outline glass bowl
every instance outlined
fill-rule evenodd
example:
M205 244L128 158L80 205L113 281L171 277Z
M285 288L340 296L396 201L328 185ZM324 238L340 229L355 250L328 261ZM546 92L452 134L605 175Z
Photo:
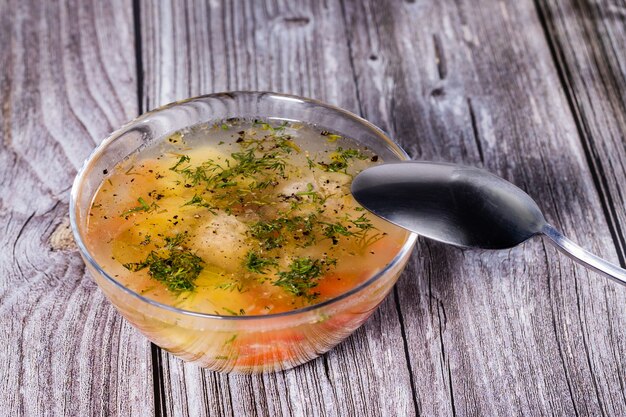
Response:
M170 104L140 116L113 133L100 144L86 161L75 179L71 193L70 208L71 226L81 254L91 274L104 293L121 314L155 344L179 357L215 371L247 373L284 370L304 363L331 349L357 329L373 312L393 287L405 265L416 240L416 235L408 234L403 245L391 262L360 285L332 299L308 307L282 313L259 316L222 316L183 310L151 300L125 287L98 264L86 244L85 235L90 205L97 190L109 169L138 150L175 132L196 124L232 118L299 121L315 125L319 128L331 130L351 138L368 147L385 161L407 160L407 154L374 125L345 110L301 97L264 92L228 92L197 97Z

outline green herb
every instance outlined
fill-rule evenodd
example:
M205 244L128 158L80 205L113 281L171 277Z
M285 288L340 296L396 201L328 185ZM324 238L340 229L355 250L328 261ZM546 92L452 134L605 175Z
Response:
M221 175L225 177L233 177L238 175L249 176L264 170L278 171L282 175L284 172L285 162L276 152L266 153L262 154L259 158L251 148L249 151L238 153L232 153L231 156L238 164L229 170L225 170Z
M150 234L146 234L144 239L141 243L140 241L140 245L144 246L149 244L151 241L151 236Z
M188 249L181 246L186 237L185 233L180 233L172 237L165 237L166 244L162 251L151 251L143 262L135 263L129 263L122 265L126 268L134 272L147 268L151 277L167 286L170 291L177 293L183 291L190 291L195 289L195 280L203 269L203 260Z
M253 237L259 240L263 249L268 250L274 249L282 246L285 240L284 236L281 235L281 231L284 226L284 220L280 218L268 221L261 221L254 223L250 226L249 234Z
M125 175L135 175L138 173L133 172L134 166L133 164L126 172L125 170Z
M253 148L243 152L236 152L231 154L231 158L236 162L231 167L229 162L225 168L212 160L208 160L193 168L191 165L183 166L181 165L189 161L189 157L183 155L176 164L169 169L182 175L195 186L201 184L205 185L207 189L231 187L236 186L238 177L247 178L252 177L259 173L269 171L278 172L281 176L284 174L285 162L278 152L270 152L257 156Z
M257 139L251 136L240 135L240 137L237 141L243 149L253 149L257 151L271 150L278 149L284 153L290 153L294 151L301 152L301 148L293 141L291 136L284 133L285 128L288 124L285 122L277 127L273 127L267 123L256 121L254 126L260 126L262 130L270 131L270 134Z
M281 136L275 138L275 143L276 141L275 147L280 149L285 152L288 153L295 151L299 153L301 152L301 148L292 140L290 136Z
M212 206L207 202L205 201L203 197L197 194L194 194L194 195L191 200L190 200L183 204L183 207L192 205L194 206L207 208L210 213L214 215L216 214L216 212Z
M149 204L141 197L139 197L137 201L138 201L140 205L132 208L121 213L120 215L121 217L125 217L133 213L142 211L149 212L150 212L157 209L158 205L154 202L151 203L153 204Z
M337 235L348 236L352 236L353 232L349 231L346 226L338 222L336 223L325 223L324 232L324 236L333 240L333 243L337 244Z
M182 166L182 164L190 162L190 158L184 155L180 157L179 161L169 169L182 175L195 186L204 182L208 182L210 178L210 173L222 168L212 160L207 160L199 166L193 167L190 165Z
M306 216L280 217L272 220L256 222L250 226L249 235L259 241L261 247L265 250L271 250L282 246L286 241L285 235L290 235L296 241L301 241L300 246L308 246L314 243L315 237L313 233L315 227L317 223L317 218L314 214Z
M181 155L177 163L173 166L169 168L171 170L176 172L178 168L181 164L190 162L190 157L186 155Z
M234 281L229 281L215 286L216 289L220 289L230 291L236 290L241 293L242 292L244 292L244 288L242 284L240 282Z
M296 195L301 196L306 196L310 197L312 202L323 204L326 200L326 198L323 198L319 193L315 191L313 186L310 182L307 185L307 191L297 192Z
M271 259L262 258L259 254L253 251L249 251L246 256L244 263L245 267L250 271L255 273L264 274L267 267L276 265L275 261Z
M239 312L236 312L228 308L224 307L222 307L223 310L232 315L235 316L241 315L241 316L245 315L245 311L244 309L240 309Z
M343 172L345 173L350 161L354 159L366 160L369 157L358 150L354 149L343 149L342 147L338 147L336 151L332 153L330 157L331 161L328 163L318 163L325 171L330 172Z
M321 222L323 225L323 236L332 240L333 244L338 244L338 236L357 237L364 238L369 230L375 228L368 217L364 214L363 214L354 220L346 216L347 225L340 222L333 223L325 222ZM351 230L354 228L358 230Z
M316 298L318 294L309 291L318 285L318 278L322 275L324 266L320 260L304 257L295 259L289 266L289 271L283 271L277 273L279 277L273 284L282 288L286 291L298 296L304 296L310 299Z
M254 120L253 122L253 126L258 127L259 127L263 130L271 131L272 133L277 132L283 131L288 125L289 124L286 120L281 124L279 126L275 127L266 122L264 122L260 120Z
M272 179L267 179L269 180L261 181L254 181L250 184L248 188L252 191L257 190L261 190L265 189L270 186L274 186L278 184L279 183Z
M331 133L327 131L323 131L322 130L321 135L326 137L326 140L330 143L336 142L337 140L341 138L341 136L336 134L331 134Z
M356 219L352 220L348 220L358 228L364 231L367 230L374 228L372 224L370 219L364 214L361 215L361 216Z

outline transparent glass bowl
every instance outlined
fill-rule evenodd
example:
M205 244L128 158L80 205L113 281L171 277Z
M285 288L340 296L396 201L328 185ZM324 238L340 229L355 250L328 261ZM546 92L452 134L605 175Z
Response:
M248 373L283 370L302 364L329 350L348 336L366 320L389 292L397 280L407 261L416 239L415 235L409 234L402 248L388 265L359 286L333 299L305 308L278 314L259 316L222 316L186 311L151 300L123 286L96 262L84 238L90 204L107 171L136 151L177 131L196 124L229 118L249 118L290 120L313 124L322 129L336 131L368 147L385 161L407 160L407 155L380 130L370 123L347 111L312 100L293 96L263 92L231 92L202 96L170 104L140 116L113 133L95 150L82 167L73 184L70 203L70 216L73 233L89 271L105 294L122 315L156 345L183 359L216 371Z

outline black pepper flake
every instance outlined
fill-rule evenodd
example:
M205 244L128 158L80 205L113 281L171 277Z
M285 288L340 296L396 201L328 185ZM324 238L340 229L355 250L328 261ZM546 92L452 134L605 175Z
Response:
M379 158L378 155L375 155L371 157L371 161L373 162L377 162Z
M105 169L102 171L104 175L107 175L108 173L108 169Z

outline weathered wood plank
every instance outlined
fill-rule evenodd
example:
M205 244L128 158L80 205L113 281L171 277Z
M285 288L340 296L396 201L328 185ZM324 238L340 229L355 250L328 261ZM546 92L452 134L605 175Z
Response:
M387 4L374 1L350 9L350 30L354 63L365 116L393 133L417 159L439 159L482 165L525 188L543 207L549 220L586 246L617 262L615 248L578 135L535 9L531 2L456 1L431 3L413 2ZM537 240L506 252L461 251L430 243L420 244L414 267L415 279L404 279L397 288L410 346L420 347L410 351L421 411L426 415L458 414L463 415L623 415L626 411L620 376L626 374L623 361L626 317L623 307L626 297L623 288L585 271Z
M336 104L355 112L359 111L358 98L351 72L349 46L345 41L346 32L341 3L310 1L293 4L286 2L216 2L192 1L185 4L174 2L155 7L149 2L142 2L142 46L145 69L144 102L148 108L193 95L230 90L268 90L305 95ZM395 300L391 297L363 330L325 357L292 371L273 375L251 376L226 376L198 370L167 355L163 358L167 415L212 415L222 413L246 416L335 415L412 415L416 414Z
M626 98L624 94L626 83L626 3L599 0L554 2L541 0L537 2L539 11L552 48L569 102L573 110L588 162L592 169L596 186L599 190L603 204L622 263L626 263L626 232L623 226L626 222L626 196L623 188L626 183Z
M1 1L0 6L0 141L0 217L3 231L0 238L0 359L0 415L151 415L153 406L149 344L121 319L87 275L68 228L68 191L78 168L97 142L119 125L137 114L137 104L132 15L128 2L75 2Z
M562 2L538 1L538 9L547 34L578 129L583 142L583 147L594 178L622 265L626 264L626 98L626 50L626 3L602 1L568 1ZM626 360L623 354L626 350L626 338L615 337L611 340L615 374L611 373L612 378L593 382L604 385L603 390L598 393L609 404L606 408L609 415L613 410L623 410L626 399ZM596 349L593 343L589 349ZM605 395L606 390L612 395Z

